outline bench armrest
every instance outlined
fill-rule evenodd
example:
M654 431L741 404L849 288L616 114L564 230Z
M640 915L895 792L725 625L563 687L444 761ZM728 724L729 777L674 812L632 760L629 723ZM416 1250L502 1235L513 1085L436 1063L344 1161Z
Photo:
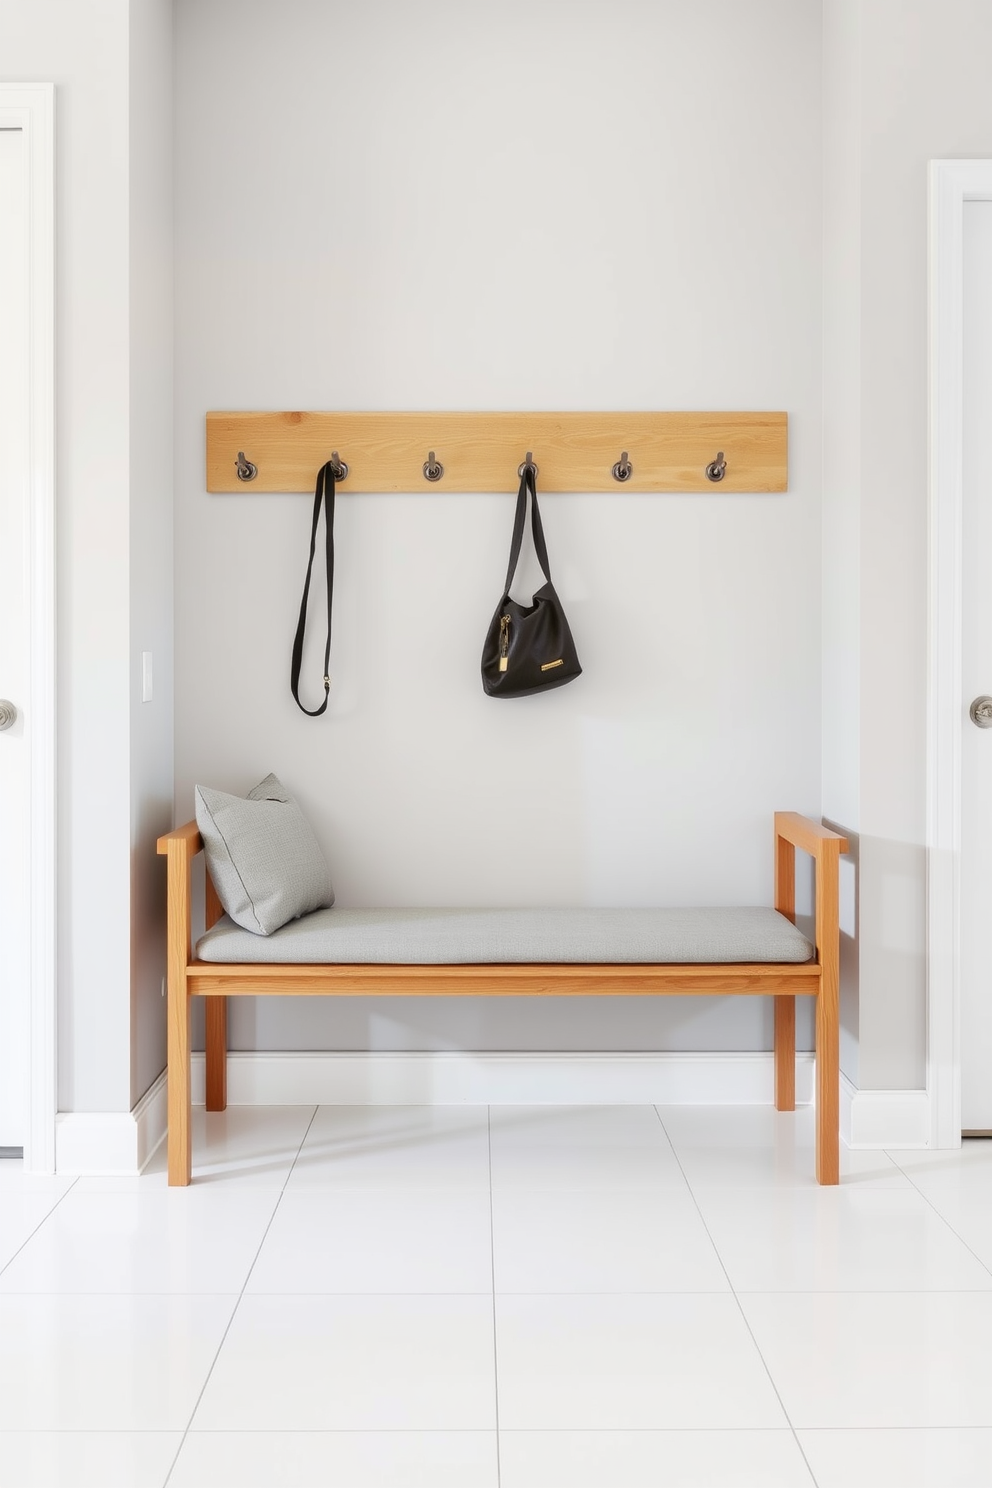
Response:
M799 847L814 859L815 935L816 952L826 981L836 988L839 976L839 855L848 851L848 841L840 834L798 813L778 811L775 815L775 908L791 920L795 921L795 849Z
M781 838L818 859L825 853L834 852L847 853L848 841L841 835L798 813L792 812L776 812L774 817L776 838Z
M159 855L168 855L177 851L189 859L202 850L203 844L195 819L157 838L157 850Z
M183 948L183 968L192 960L192 884L191 865L193 858L203 850L203 840L194 820L160 837L157 843L158 854L167 856L167 933L170 950ZM224 912L209 871L204 869L204 929L210 929Z
M202 849L202 839L195 821L191 821L160 837L157 843L158 854L167 856L167 964L170 1001L186 994L186 971L192 955L191 923L192 919L191 868L192 860Z

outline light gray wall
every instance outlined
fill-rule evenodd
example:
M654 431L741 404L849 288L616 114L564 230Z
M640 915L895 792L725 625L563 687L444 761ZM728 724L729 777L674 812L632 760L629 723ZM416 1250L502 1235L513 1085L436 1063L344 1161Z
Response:
M860 945L846 941L845 1066L866 1089L922 1085L924 1046L926 163L930 157L992 154L992 105L985 78L992 19L986 0L827 0L817 3L556 5L342 5L178 0L177 401L178 813L188 814L195 779L242 787L277 767L313 813L345 902L611 902L768 900L768 816L777 805L820 809L820 676L823 681L822 809L861 839ZM125 1110L162 1060L152 842L167 796L169 633L166 450L150 468L165 422L165 361L141 359L167 321L166 215L167 140L154 122L169 58L153 68L147 44L165 25L157 0L132 31L130 0L0 0L4 76L58 83L58 325L60 890L60 1103L64 1110ZM333 716L315 725L294 712L285 683L306 538L306 497L206 497L202 479L202 414L220 407L786 407L792 424L791 488L787 497L560 497L545 503L552 550L587 674L555 696L501 711L478 690L478 651L501 576L508 533L508 498L342 498ZM744 1005L583 1006L568 1011L423 1004L243 1009L236 1041L262 1047L760 1047L768 1041L762 1010ZM821 347L824 367L823 652L819 637ZM135 704L140 650L156 652L156 705ZM141 947L106 930L132 921ZM820 240L821 142L827 230ZM132 80L152 88L145 111Z
M823 22L823 503L822 656L823 750L822 811L854 841L860 818L860 661L861 627L860 549L861 483L861 0L834 0L825 7ZM859 1084L859 950L855 846L841 862L841 1068L855 1085Z
M61 1110L126 1110L129 1106L129 936L108 933L108 927L129 925L129 555L128 46L125 0L97 0L83 7L68 0L0 0L0 61L6 78L56 83L56 392L58 676L58 956L59 1104Z
M165 1017L161 986L165 969L164 862L155 852L155 838L172 826L173 794L173 318L173 0L129 0L129 77L130 549L131 921L131 1104L143 1094L165 1065ZM152 654L152 702L142 702L141 656L146 650Z
M159 991L163 962L163 881L154 860L154 834L169 822L172 794L171 627L172 412L171 407L171 7L167 0L0 0L0 65L6 78L56 83L58 779L58 1098L61 1111L127 1112L164 1063L164 1007ZM135 705L140 651L152 647L160 661L156 706L141 713Z
M769 903L773 809L820 810L821 8L814 0L506 4L179 0L176 9L176 786L179 817L191 814L194 782L242 790L273 768L300 797L327 849L342 904ZM551 696L503 705L484 698L477 673L482 639L502 582L513 498L427 494L339 499L332 708L316 723L297 712L288 690L289 659L309 531L309 497L205 494L203 417L208 408L785 408L790 414L790 489L786 496L549 496L544 515L556 575L586 674ZM768 1010L757 1003L451 1004L403 1001L236 1007L235 1047L760 1048L769 1044ZM317 621L307 675L319 677Z
M828 715L843 700L836 685L826 706L824 809L860 832L859 1085L863 1088L921 1088L925 1082L926 1031L925 900L927 611L927 165L929 158L992 155L992 100L986 76L992 42L992 8L982 0L825 0L825 57L834 59L836 91L827 88L827 159L847 153L844 220L832 219L824 275L833 308L844 323L825 365L825 446L837 459L825 466L824 506L832 524L827 566L837 563L833 610L824 610L826 646L841 645L847 667L859 662L859 696L839 740ZM851 409L850 384L857 385L857 409ZM852 758L858 759L857 788L852 781ZM848 628L857 614L857 645ZM834 623L846 603L848 620Z

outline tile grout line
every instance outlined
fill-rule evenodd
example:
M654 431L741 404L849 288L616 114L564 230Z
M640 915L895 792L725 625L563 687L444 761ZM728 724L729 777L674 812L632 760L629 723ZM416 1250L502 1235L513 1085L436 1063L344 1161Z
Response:
M658 1107L654 1105L655 1114L670 1146L683 1177L702 1225L723 1272L742 1320L755 1348L805 1465L813 1488L820 1488L793 1423L746 1315L740 1299L727 1270L720 1252L712 1236L673 1141L665 1126Z
M492 1153L491 1106L487 1105L487 1135L489 1178L491 1266L494 1362L495 1435L497 1476L496 1488L501 1488L500 1427L499 1421L498 1380L498 1357L495 1270L494 1205L492 1174Z
M736 1296L771 1296L782 1298L799 1296L830 1297L990 1297L990 1288L926 1288L902 1286L898 1288L832 1288L740 1289ZM708 1288L635 1289L629 1292L601 1288L553 1291L528 1291L517 1288L501 1291L499 1295L505 1297L580 1298L592 1296L610 1298L657 1297L727 1297L727 1290ZM113 1299L117 1298L186 1296L192 1298L217 1297L239 1298L241 1293L212 1291L202 1292L152 1291L28 1290L18 1288L0 1294L4 1298L50 1298L73 1297ZM492 1295L491 1291L453 1291L429 1292L408 1289L384 1291L378 1289L337 1292L319 1291L291 1292L256 1291L252 1296L273 1298L326 1297L483 1297ZM700 1429L712 1430L779 1429L783 1428L709 1427ZM157 1431L166 1428L127 1428L120 1429ZM644 1429L668 1430L697 1428L660 1427ZM321 1430L346 1430L351 1428L299 1428ZM251 1428L216 1428L225 1431ZM831 1428L819 1427L810 1429L849 1429L845 1427ZM481 1429L452 1427L447 1429ZM92 1428L65 1428L84 1430ZM522 1430L531 1428L509 1428Z
M897 1170L904 1175L913 1189L927 1204L942 1222L968 1251L983 1269L992 1276L992 1267L981 1258L964 1237L921 1188L914 1181L910 1173L906 1171L892 1155L891 1151L885 1151L885 1155L892 1161Z
M262 1436L276 1434L290 1434L294 1436L351 1436L388 1435L411 1436L434 1434L476 1436L491 1434L476 1427L446 1427L442 1428L400 1427L355 1428L345 1427L294 1427L288 1431L278 1428L243 1427L211 1428L198 1432L198 1436ZM626 1435L677 1436L784 1435L788 1427L678 1427L544 1427L508 1428L508 1435L579 1435L600 1436L615 1429ZM4 1427L4 1438L32 1436L175 1436L180 1432L145 1427L105 1428L74 1427L64 1428ZM896 1427L881 1425L806 1427L802 1430L823 1435L844 1432L881 1433L885 1432L947 1434L965 1431L987 1433L991 1428L979 1426L934 1425L907 1425ZM575 1295L616 1295L583 1293Z
M42 1218L30 1233L18 1247L0 1269L0 1277L1 1277L50 1218L65 1199L73 1191L79 1180L78 1174L69 1186Z
M320 1106L315 1104L309 1121L266 1226L224 1331L191 1412L177 1449L161 1488L167 1488L191 1428L192 1423L239 1308L260 1253L279 1208L289 1181L296 1166L304 1144L318 1112Z

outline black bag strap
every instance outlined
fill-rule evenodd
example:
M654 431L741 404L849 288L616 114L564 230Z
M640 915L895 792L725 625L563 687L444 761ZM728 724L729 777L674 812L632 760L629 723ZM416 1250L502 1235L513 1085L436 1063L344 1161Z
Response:
M316 480L308 565L292 653L291 672L291 689L296 703L307 716L318 717L327 709L330 684L328 671L330 654L334 561L333 526L335 494L335 462L329 461L321 467ZM326 641L324 653L324 700L316 710L308 710L299 699L299 687L311 576L315 554L317 532L322 503L325 515L326 583Z
M532 521L532 532L535 550L546 580L550 583L551 577L547 549L537 499L535 472L532 464L527 463L523 467L517 501L505 589L505 593L509 593L520 555L526 518L527 497L529 492L531 499Z

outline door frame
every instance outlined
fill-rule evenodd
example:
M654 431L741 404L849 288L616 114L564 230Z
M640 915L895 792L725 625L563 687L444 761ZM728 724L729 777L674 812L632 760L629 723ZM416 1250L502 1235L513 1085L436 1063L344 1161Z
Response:
M28 147L29 325L29 456L28 513L29 555L26 580L29 662L24 711L30 722L28 745L29 793L29 860L26 867L29 897L28 949L30 992L27 1108L24 1150L25 1169L37 1172L54 1172L57 1098L57 1043L56 640L55 447L55 89L52 83L0 83L0 127L23 130Z
M960 1002L961 998L960 873L962 798L962 730L965 702L962 691L962 580L964 347L963 232L965 202L992 200L992 159L949 159L929 162L929 571L927 745L927 882L928 906L927 989L927 1079L931 1118L930 1144L936 1148L958 1147L961 1140Z

